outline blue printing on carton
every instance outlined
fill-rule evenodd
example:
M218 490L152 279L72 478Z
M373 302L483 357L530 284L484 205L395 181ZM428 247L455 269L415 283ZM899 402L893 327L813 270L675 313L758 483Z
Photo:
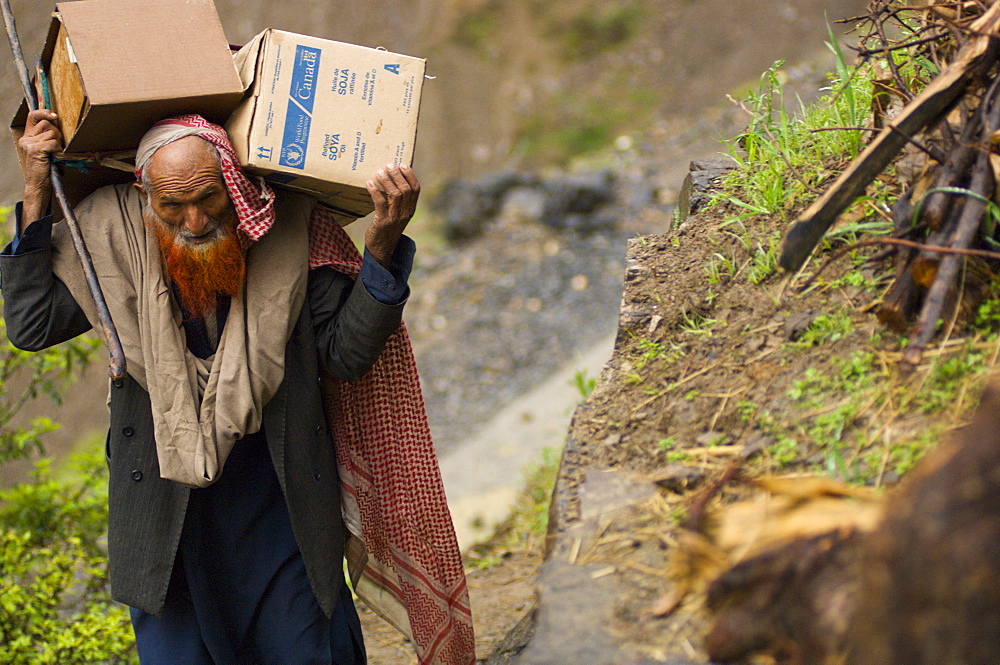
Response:
M300 169L304 168L307 152L315 94L316 77L319 67L321 50L297 45L284 128L281 155L278 163L287 167Z

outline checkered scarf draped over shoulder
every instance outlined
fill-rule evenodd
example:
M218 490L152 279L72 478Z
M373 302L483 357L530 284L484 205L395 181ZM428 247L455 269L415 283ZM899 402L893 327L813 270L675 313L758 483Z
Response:
M412 350L404 325L391 336L376 364L361 380L349 383L323 376L323 396L326 416L336 440L345 520L351 533L347 560L358 592L374 610L388 618L407 615L409 626L391 621L411 637L421 665L472 665L475 661L473 628L464 571L432 442ZM158 122L143 138L136 156L136 176L139 180L155 149L186 136L198 136L217 147L225 184L238 216L238 230L250 241L257 241L275 224L274 191L260 178L249 179L243 172L225 130L197 115L185 115ZM309 268L328 266L355 277L361 269L362 256L332 213L316 205L309 220ZM375 593L363 594L361 589L374 587Z

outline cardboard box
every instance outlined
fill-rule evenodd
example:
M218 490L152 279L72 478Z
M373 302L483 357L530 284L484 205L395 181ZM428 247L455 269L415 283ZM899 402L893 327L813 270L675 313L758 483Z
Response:
M388 163L410 164L412 160L426 60L390 52L276 30L268 28L240 50L235 62L250 92L225 125L243 167L275 184L318 196L323 204L352 218L364 216L375 208L364 184Z
M212 0L88 0L58 3L41 58L49 79L52 108L60 115L67 153L104 152L135 149L143 134L158 120L183 113L199 113L221 125L243 98L244 89ZM24 127L27 109L23 103L11 127Z

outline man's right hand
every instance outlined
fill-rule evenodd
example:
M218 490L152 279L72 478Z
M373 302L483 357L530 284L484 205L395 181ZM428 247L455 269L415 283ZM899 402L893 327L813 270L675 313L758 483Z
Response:
M47 214L52 190L50 175L51 154L62 150L62 135L55 122L57 116L52 110L40 109L29 112L23 136L16 142L25 183L25 188L21 219L21 232L29 224Z

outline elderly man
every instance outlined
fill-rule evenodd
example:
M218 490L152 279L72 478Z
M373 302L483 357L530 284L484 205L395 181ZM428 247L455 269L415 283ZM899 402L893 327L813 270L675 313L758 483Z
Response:
M194 115L157 123L144 138L137 154L137 183L98 189L76 211L126 352L129 375L110 388L109 468L109 562L113 597L130 606L141 662L147 664L365 663L365 653L357 615L343 576L344 535L336 459L319 391L321 373L347 382L365 376L400 323L415 245L403 233L418 200L419 183L410 167L389 165L367 183L376 208L360 267L351 261L343 232L305 197L273 193L240 174L224 131ZM25 182L24 202L18 206L16 238L0 257L7 332L15 346L36 351L88 331L97 316L62 224L52 224L48 159L62 144L54 112L31 112L19 148Z

